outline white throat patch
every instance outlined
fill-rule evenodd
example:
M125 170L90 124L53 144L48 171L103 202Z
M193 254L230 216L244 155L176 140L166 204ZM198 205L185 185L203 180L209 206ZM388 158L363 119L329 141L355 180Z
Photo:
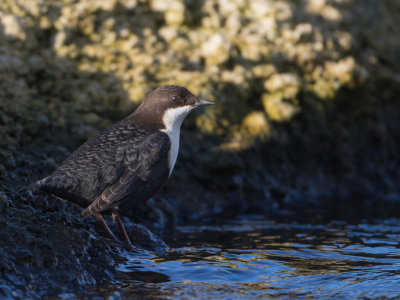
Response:
M159 131L165 132L170 138L171 146L169 153L169 176L170 176L175 165L177 159L179 148L180 132L180 128L182 123L185 118L195 107L191 106L182 106L184 107L170 108L165 112L163 117L163 121L165 128Z

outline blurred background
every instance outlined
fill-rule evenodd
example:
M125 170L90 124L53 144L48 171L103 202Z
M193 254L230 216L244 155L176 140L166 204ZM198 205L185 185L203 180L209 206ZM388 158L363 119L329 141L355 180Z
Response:
M53 170L74 149L97 132L130 113L149 91L166 83L181 84L200 97L217 101L217 105L190 117L184 124L183 148L171 183L163 192L177 210L195 217L212 213L252 210L267 212L317 208L337 215L357 213L390 214L400 207L399 167L400 105L398 97L400 89L400 8L399 1L329 0L279 1L258 0L246 1L206 0L166 1L112 0L108 1L72 0L47 1L33 0L3 0L0 5L0 174L3 190L13 190L13 186L36 180Z
M238 214L261 214L272 220L288 219L316 223L326 220L353 220L398 217L400 212L400 0L247 0L151 0L1 0L0 5L0 228L0 270L20 275L9 281L24 286L34 278L39 285L43 278L57 281L64 277L54 277L56 270L65 270L77 282L89 283L109 268L113 269L119 254L100 239L93 220L78 218L80 209L45 196L15 195L17 189L47 175L84 141L129 114L152 89L167 83L182 85L201 98L216 101L217 105L193 113L183 124L179 158L170 182L159 194L138 210L130 213L133 219L162 236L167 227L198 219L232 218ZM147 233L144 227L135 227L137 231ZM149 248L163 245L159 240ZM25 263L32 267L26 272ZM96 265L104 267L100 273ZM77 258L76 253L87 253Z

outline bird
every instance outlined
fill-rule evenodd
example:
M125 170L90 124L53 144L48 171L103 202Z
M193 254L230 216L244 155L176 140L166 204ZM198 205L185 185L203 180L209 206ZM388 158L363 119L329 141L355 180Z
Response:
M69 201L83 208L80 216L85 217L93 216L99 220L109 238L128 247L133 247L129 237L119 216L120 212L133 209L145 202L159 191L166 183L170 177L176 162L179 149L181 124L187 115L197 107L215 104L215 102L201 99L195 96L187 88L177 85L164 85L149 93L138 107L127 117L86 141L76 150L54 171L44 178L35 182L24 189L36 193L43 192L60 199ZM103 213L111 214L114 221L118 226L123 238L123 243L116 237L102 217Z

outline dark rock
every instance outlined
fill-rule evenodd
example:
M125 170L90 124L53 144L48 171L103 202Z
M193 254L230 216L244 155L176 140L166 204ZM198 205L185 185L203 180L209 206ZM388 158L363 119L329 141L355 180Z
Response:
M306 222L325 214L331 219L399 216L400 175L399 36L398 29L399 5L397 0L377 1L367 6L361 1L305 1L270 1L268 7L257 1L234 2L221 6L215 0L178 2L178 13L164 1L93 1L74 1L31 1L26 6L17 1L0 1L0 214L0 298L38 298L62 287L67 291L76 290L83 284L107 282L113 278L113 269L127 254L113 245L99 233L97 222L79 218L80 210L67 203L43 196L15 195L17 190L54 170L72 151L91 136L130 112L137 101L153 88L168 81L186 86L197 94L215 98L218 104L205 113L194 115L184 123L181 153L169 185L154 199L131 213L125 221L138 246L161 253L166 249L161 239L177 224L213 215L231 217L244 212L299 218ZM195 127L202 130L201 134L193 133Z

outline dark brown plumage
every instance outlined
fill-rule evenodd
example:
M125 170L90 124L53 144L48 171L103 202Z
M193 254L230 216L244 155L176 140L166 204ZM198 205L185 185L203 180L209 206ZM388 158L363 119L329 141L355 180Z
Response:
M44 179L38 181L27 188L35 192L41 191L72 202L84 208L81 216L86 217L93 215L98 218L110 236L115 238L100 214L106 211L111 212L122 232L127 243L131 244L118 215L119 210L132 209L152 196L167 182L175 161L171 162L176 156L171 158L171 153L178 150L179 146L179 128L185 116L194 108L201 105L213 104L212 102L198 99L185 88L174 85L167 85L157 89L148 95L141 104L131 115L90 139L82 145L63 162L60 167Z

